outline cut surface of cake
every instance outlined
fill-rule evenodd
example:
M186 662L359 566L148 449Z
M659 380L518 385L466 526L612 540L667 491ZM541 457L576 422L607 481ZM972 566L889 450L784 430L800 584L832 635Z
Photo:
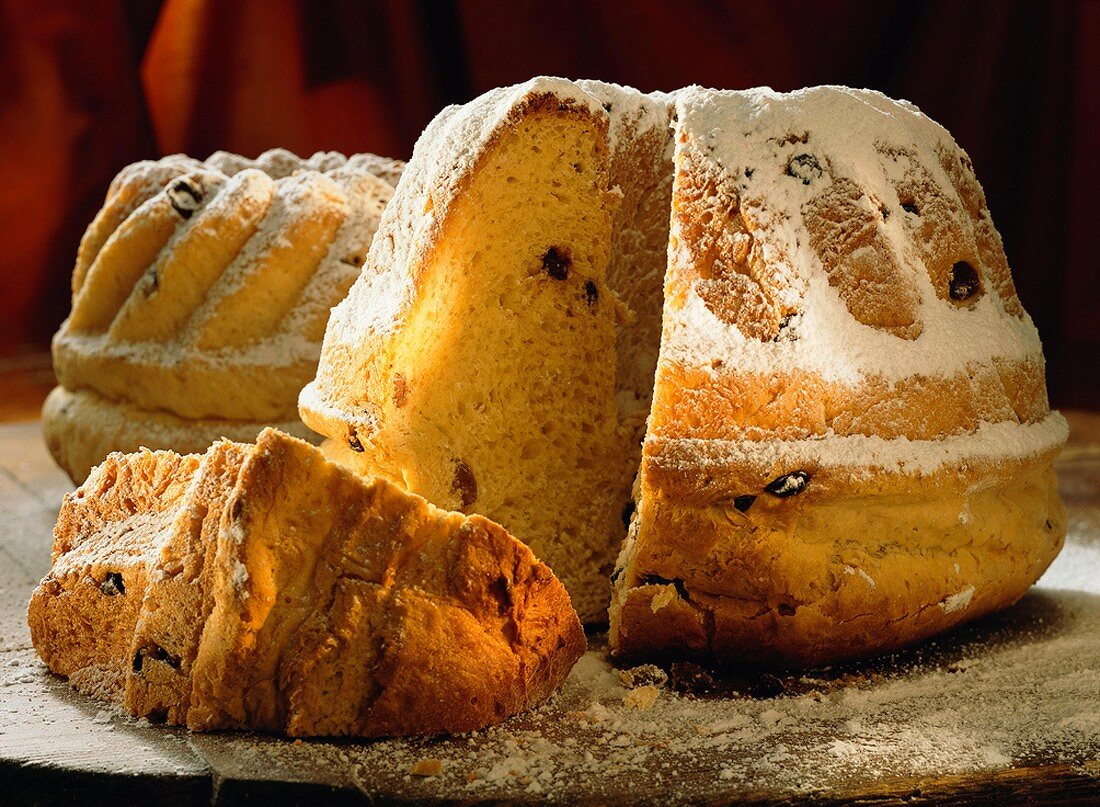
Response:
M272 150L253 160L219 151L203 162L179 155L129 165L113 181L103 207L82 238L73 277L73 309L53 341L54 363L60 384L46 401L43 415L45 438L56 460L78 482L111 451L134 451L140 446L200 452L219 436L250 441L267 423L309 437L295 413L298 390L312 377L329 311L354 281L403 163L369 155L345 156L322 151L305 160L283 150Z
M300 400L305 423L331 438L326 450L362 473L384 476L443 506L484 514L520 536L561 576L584 620L606 619L607 580L623 528L622 513L633 480L655 360L664 239L637 226L644 220L667 228L659 196L668 192L667 104L622 93L609 85L589 86L601 96L562 81L542 80L488 94L467 106L445 110L424 133L360 279L334 313L317 379ZM623 103L623 116L615 118L613 149L605 104ZM610 183L615 180L637 191L625 205ZM652 316L640 321L623 300L636 300Z
M162 451L144 451L129 455L113 454L97 467L76 492L65 496L55 527L51 569L34 593L27 615L32 641L51 670L70 679L73 686L86 694L117 702L123 696L131 642L160 544L170 532L178 510L187 493L190 478L198 466L199 457Z
M608 562L630 525L613 577L610 621L612 649L628 658L674 653L768 666L824 663L897 648L1015 601L1057 555L1066 527L1051 464L1066 437L1065 421L1048 407L1039 337L1016 296L1003 250L969 160L947 132L910 105L869 91L827 86L797 92L686 90L651 96L613 85L542 78L443 111L422 136L357 282L329 322L316 379L299 397L303 422L326 436L325 451L362 473L382 475L440 504L489 515L525 537L568 586L584 620L599 621L608 597Z
M124 706L135 715L196 729L249 728L303 735L379 736L463 732L487 726L542 702L558 687L586 646L583 632L563 586L525 546L487 518L444 512L386 481L365 479L325 459L316 447L270 428L252 445L220 441L201 457L158 452L110 456L64 504L59 518L53 569L34 592L28 614L33 642L44 662L84 692Z

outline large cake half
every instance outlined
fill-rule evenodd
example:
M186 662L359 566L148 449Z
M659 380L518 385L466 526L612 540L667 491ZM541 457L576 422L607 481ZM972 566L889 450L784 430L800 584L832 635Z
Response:
M867 91L825 87L792 93L683 90L676 99L675 173L661 351L637 491L638 510L617 569L611 613L613 647L623 655L683 652L737 662L807 665L893 649L1013 602L1038 578L1060 550L1067 526L1051 463L1067 436L1065 420L1048 409L1040 338L1015 293L1004 252L969 160L947 132L910 105Z
M1035 580L1059 550L1066 526L1050 463L1067 435L1064 421L1048 409L1040 342L1015 293L1003 251L968 159L947 132L909 105L872 92L826 87L797 92L685 90L652 96L596 82L537 79L444 111L422 136L358 281L329 323L317 377L299 399L303 421L328 437L327 451L363 472L384 475L433 500L496 518L526 540L562 576L586 620L598 620L607 601L609 560L630 525L614 578L610 615L612 648L628 657L675 652L768 664L817 663L890 649L1012 602Z
M199 452L220 436L250 441L268 423L308 437L296 414L297 391L312 377L330 308L343 297L356 276L402 164L371 155L345 156L321 152L304 161L284 150L272 150L253 161L221 151L202 162L178 155L128 166L112 183L105 204L82 239L73 275L73 309L53 341L54 365L60 382L43 410L46 439L56 459L78 482L111 451L132 451L141 446Z

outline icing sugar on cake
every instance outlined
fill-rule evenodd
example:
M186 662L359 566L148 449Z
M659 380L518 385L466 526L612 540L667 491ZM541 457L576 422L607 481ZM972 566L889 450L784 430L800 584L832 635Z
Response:
M808 247L810 237L804 225L803 207L820 190L811 182L791 181L792 161L803 155L811 173L829 170L838 176L857 177L866 192L865 204L898 205L895 184L905 177L903 164L887 155L891 149L913 153L945 199L957 196L940 163L939 149L958 149L951 135L908 102L893 102L876 92L839 87L819 87L782 95L766 89L722 93L693 86L675 95L684 130L710 151L713 162L733 178L745 207L752 207L754 246L781 280L781 299L799 312L786 338L767 343L745 337L740 330L720 321L695 293L667 325L667 356L702 365L718 356L746 370L764 373L805 367L828 379L857 383L870 374L896 380L915 374L942 375L996 359L1039 359L1042 345L1028 315L1005 316L1005 305L997 295L985 294L970 309L943 305L911 244L914 215L901 210L884 218L880 227L907 274L915 280L919 297L918 320L923 326L917 338L899 341L893 334L857 323L829 284L819 260Z
M356 284L330 320L316 378L299 397L303 420L329 438L328 449L361 472L399 479L427 497L455 497L456 466L479 480L479 493L452 506L473 507L528 537L570 584L571 565L584 566L588 585L571 588L587 619L597 619L609 512L631 525L612 580L611 648L627 656L665 651L745 657L760 664L810 664L899 647L1015 601L1058 552L1066 524L1050 464L1066 437L1066 423L1048 407L1040 339L1015 292L1006 258L969 159L947 132L911 105L868 91L824 86L791 93L686 89L649 95L605 83L536 79L446 110L426 129ZM609 156L589 188L559 191L592 163L575 156L554 175L525 174L526 153L565 150L557 130L579 112L592 148ZM567 268L546 285L546 256L581 254L589 304L576 309ZM499 143L540 130L524 154L502 158ZM565 490L596 467L598 498ZM612 408L594 379L606 377L608 355L616 361ZM975 595L951 609L937 607L971 586ZM526 407L556 396L557 405L531 415ZM616 308L611 341L605 327L608 301ZM604 430L613 428L619 444L605 451ZM552 480L539 446L554 451ZM537 310L553 292L558 305ZM633 492L623 478L638 470ZM518 401L509 384L529 391Z

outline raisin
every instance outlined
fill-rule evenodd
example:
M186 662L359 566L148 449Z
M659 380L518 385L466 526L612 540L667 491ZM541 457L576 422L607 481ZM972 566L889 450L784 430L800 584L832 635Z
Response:
M812 181L821 177L825 173L815 156L808 154L800 154L791 158L786 167L786 174L802 181L803 185L809 185Z
M566 252L561 251L556 247L551 247L544 255L542 259L543 270L552 278L556 280L563 281L567 279L569 275L571 267L571 260Z
M747 512L757 498L755 495L744 495L734 498L734 505L735 509L741 512Z
M754 176L755 169L746 167L744 170L745 177L750 179Z
M625 504L621 513L621 517L624 527L629 528L633 515L636 509L636 504L632 499Z
M109 572L100 586L101 592L108 596L125 595L125 587L121 573L113 572Z
M474 504L478 495L478 487L476 479L472 470L468 464L462 460L456 460L452 485L452 489L460 496L460 507L464 509Z
M592 307L597 303L599 296L599 291L594 281L590 280L585 283L585 294L588 306Z
M132 671L136 674L141 674L144 664L144 659L149 658L166 663L174 669L178 670L181 666L181 658L171 654L161 646L152 643L152 645L140 648L132 660Z
M357 435L354 429L351 429L347 440L349 448L358 453L363 453L365 449Z
M147 273L149 281L144 287L143 291L146 297L151 296L159 290L159 277L157 268L154 266L149 269Z
M796 314L793 313L782 316L779 322L776 334L771 341L778 342L782 340L793 341L799 337L793 332L783 333L789 328L796 318Z
M969 299L980 290L980 281L976 271L968 262L960 261L953 264L949 288L949 295L952 300L961 301Z
M802 470L798 470L776 478L765 487L766 492L779 498L784 498L798 494L804 491L810 478L809 474Z
M167 189L167 194L173 208L184 220L189 219L198 208L203 198L202 191L192 179L186 177L177 180Z
M777 609L778 613L783 616L792 616L795 614L796 610L795 606L787 603L780 603Z
M904 211L910 214L919 216L920 212L918 207L914 201L910 200L901 203L901 206Z
M401 408L406 404L408 396L408 386L407 381L404 375L400 373L395 373L393 377L393 403L396 408Z
M502 575L499 578L489 585L489 592L497 602L498 611L500 615L504 615L510 611L513 605L513 587L512 582Z

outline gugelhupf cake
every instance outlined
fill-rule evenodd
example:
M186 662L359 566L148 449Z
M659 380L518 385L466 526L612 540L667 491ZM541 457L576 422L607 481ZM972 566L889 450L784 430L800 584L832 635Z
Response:
M365 479L328 461L310 444L268 428L252 446L219 440L202 457L163 451L110 455L62 505L55 534L53 568L33 594L28 613L33 643L47 665L85 693L124 706L134 715L200 729L253 728L300 736L333 735L373 736L461 732L485 727L543 701L559 686L586 647L583 631L563 586L528 548L486 518L444 512L386 481Z
M132 451L141 446L200 452L219 436L250 441L268 423L304 437L311 435L295 415L297 392L313 375L328 314L354 281L403 164L371 155L344 156L322 151L305 161L284 150L272 150L253 160L219 151L203 163L180 155L129 165L112 183L104 206L83 237L73 273L73 310L53 340L54 363L60 384L46 401L43 418L47 442L58 463L78 482L111 451Z
M612 647L626 657L679 653L761 664L815 664L888 650L1013 602L1059 551L1066 524L1051 465L1067 434L1064 419L1048 410L1040 339L1016 297L1005 257L968 159L949 134L910 105L867 91L827 86L798 92L685 90L652 96L605 84L540 78L444 111L423 134L355 286L330 319L316 379L299 398L303 421L328 437L325 449L360 472L385 476L443 505L488 515L525 539L565 582L584 620L602 617L616 546L631 525L615 571L610 615Z

